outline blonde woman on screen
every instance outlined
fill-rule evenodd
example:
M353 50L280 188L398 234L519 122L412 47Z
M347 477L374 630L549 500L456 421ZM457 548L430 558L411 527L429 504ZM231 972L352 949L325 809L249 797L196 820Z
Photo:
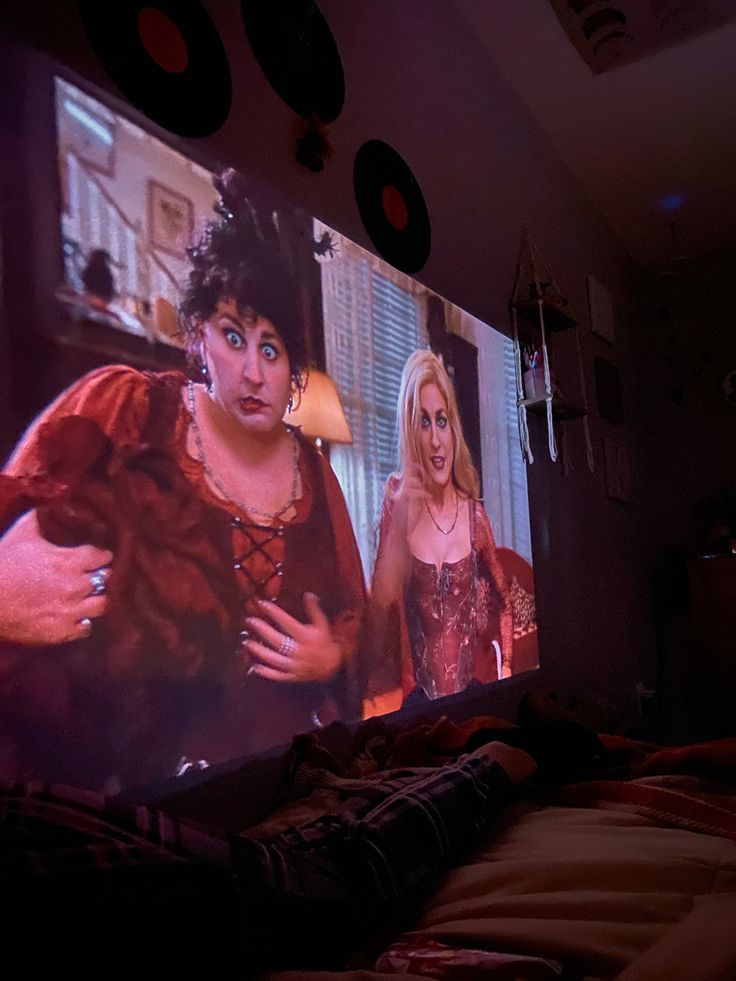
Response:
M374 570L368 627L373 667L368 689L383 711L397 707L397 688L404 698L419 688L431 699L461 691L473 682L492 682L500 677L510 676L513 626L506 581L498 559L491 525L479 497L478 476L464 438L454 388L441 360L428 350L418 350L409 357L403 370L398 406L400 470L388 479L382 510L378 553ZM392 691L394 700L379 697Z

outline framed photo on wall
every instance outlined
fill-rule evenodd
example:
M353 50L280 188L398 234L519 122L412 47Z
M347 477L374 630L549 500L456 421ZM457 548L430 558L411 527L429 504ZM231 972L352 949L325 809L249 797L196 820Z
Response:
M148 230L151 246L178 258L184 258L187 248L191 245L194 226L194 209L191 201L179 193L149 178L148 185Z

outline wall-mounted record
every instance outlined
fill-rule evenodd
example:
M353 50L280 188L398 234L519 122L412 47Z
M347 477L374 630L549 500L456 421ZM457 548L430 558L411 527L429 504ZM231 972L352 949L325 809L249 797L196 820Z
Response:
M226 119L231 105L232 87L227 55L214 24L200 0L85 0L78 0L79 13L88 37L107 72L129 101L157 124L183 137L205 137L217 131Z
M342 61L332 32L314 0L241 0L241 10L244 26L254 54L266 78L279 97L297 114L308 119L316 115L324 124L334 121L342 110L345 94L345 85Z
M356 155L354 166L354 188L357 205L364 225L375 247L384 259L406 273L416 272L426 263L431 247L431 232L428 212L419 184L407 164L391 146L379 140L372 140L363 144Z

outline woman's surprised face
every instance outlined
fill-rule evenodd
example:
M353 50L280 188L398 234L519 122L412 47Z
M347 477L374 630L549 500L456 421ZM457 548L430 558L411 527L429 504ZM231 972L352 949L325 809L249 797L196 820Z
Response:
M252 317L238 308L234 300L223 300L218 303L216 310L203 326L202 342L203 354L211 382L211 398L231 420L249 431L267 433L278 427L286 410L291 390L291 374L289 358L284 344L277 330L271 322L261 317Z
M420 440L421 462L429 481L442 486L446 485L452 476L454 459L454 443L447 412L447 404L435 382L428 382L420 388Z

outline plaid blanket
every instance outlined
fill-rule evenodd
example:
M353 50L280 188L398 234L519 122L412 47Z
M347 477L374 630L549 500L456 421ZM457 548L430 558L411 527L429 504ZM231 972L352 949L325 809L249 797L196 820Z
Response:
M208 966L222 979L236 976L231 966L242 951L242 900L237 881L230 868L228 843L154 810L133 806L87 791L53 785L23 784L0 788L0 902L5 910L3 921L5 944L38 969L47 968L55 974L64 967L73 969L75 977L98 976L103 965L114 965L119 972L139 970L151 956L164 959L172 972L191 969L191 956L207 954Z
M376 929L397 927L435 877L487 828L512 790L504 769L485 757L470 756L425 774L411 774L365 787L336 812L296 829L259 841L242 834L227 838L145 807L134 806L89 792L51 785L28 784L0 789L0 871L7 898L13 902L9 931L29 926L59 947L92 934L109 943L172 955L171 937L184 937L189 951L200 937L224 965L246 951L251 968L342 965Z
M229 866L229 847L227 841L189 823L184 823L162 812L131 804L90 791L58 785L30 782L0 787L0 875L50 875L79 872L92 869L107 870L123 866L166 864L199 861L225 867Z
M379 931L400 929L440 874L489 827L511 795L512 786L502 767L485 757L466 756L457 762L422 774L408 774L361 787L340 809L302 826L260 841L241 835L232 841L234 863L250 915L250 926L270 951L288 935L291 949L282 949L278 966L338 967Z

